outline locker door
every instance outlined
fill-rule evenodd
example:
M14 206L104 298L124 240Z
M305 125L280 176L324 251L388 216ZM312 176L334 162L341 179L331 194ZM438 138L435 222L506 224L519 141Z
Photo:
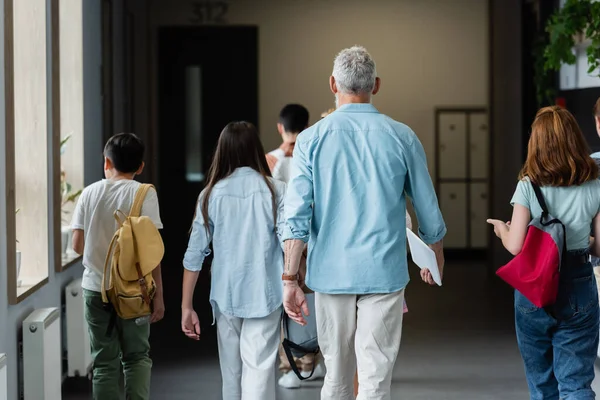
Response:
M486 220L489 216L489 208L488 183L475 183L470 186L471 210L470 220L471 232L471 242L470 244L472 248L483 249L488 248L489 234L489 230L492 228L486 222Z
M467 177L466 162L466 114L461 112L454 112L450 113L443 113L439 114L439 145L438 152L440 170L438 178L442 179L453 178L463 179Z
M467 248L467 225L469 222L467 216L467 203L466 194L467 184L463 183L441 183L439 197L441 211L447 227L447 234L444 240L444 248L461 249Z
M489 134L487 113L475 113L470 115L469 119L470 133L470 177L476 179L485 179L488 177L489 167Z

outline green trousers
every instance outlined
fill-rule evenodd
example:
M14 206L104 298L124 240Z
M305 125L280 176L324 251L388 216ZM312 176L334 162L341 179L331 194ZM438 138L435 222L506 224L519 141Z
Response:
M124 371L125 391L125 399L130 400L148 400L149 398L152 362L149 356L150 347L149 340L150 326L148 322L138 327L134 320L124 320L117 317L114 328L108 337L107 330L111 315L103 306L102 298L99 292L84 290L85 308L85 315L88 325L93 363L93 400L118 400L122 398L120 391L120 379L121 363Z

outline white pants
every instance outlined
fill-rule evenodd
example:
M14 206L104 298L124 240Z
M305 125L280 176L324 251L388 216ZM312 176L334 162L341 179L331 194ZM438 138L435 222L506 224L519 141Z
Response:
M223 400L275 400L276 393L275 374L275 365L280 337L280 325L282 309L278 309L269 316L262 318L242 319L223 314L215 310L217 326L219 356L223 385L222 392Z
M390 294L358 295L336 295L316 294L316 311L319 342L327 371L321 395L321 400L354 400L353 381L356 369L358 371L359 389L357 400L391 400L390 392L393 368L396 360L401 340L403 312L404 290Z

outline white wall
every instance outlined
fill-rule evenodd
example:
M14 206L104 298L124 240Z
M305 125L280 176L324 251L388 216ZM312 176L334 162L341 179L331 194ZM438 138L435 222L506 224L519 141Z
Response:
M260 129L266 149L278 146L278 137L275 127L279 111L288 102L299 102L308 107L313 122L317 120L322 112L334 105L328 85L333 59L341 49L357 44L365 46L374 56L382 82L382 90L373 101L379 110L411 126L419 136L426 150L432 172L434 163L434 107L440 105L488 105L488 61L489 51L487 2L482 0L279 0L231 0L226 18L230 24L259 26L259 91ZM152 28L167 25L190 25L193 17L193 0L152 0L150 16Z
M82 275L82 265L74 265L64 272L55 274L53 260L49 268L49 282L38 291L18 305L9 306L7 300L6 236L4 237L6 208L4 182L0 178L0 353L6 353L8 358L8 381L9 387L8 400L18 400L18 341L20 337L21 323L34 309L44 307L60 307L64 288L71 280ZM84 29L83 45L84 49L84 110L85 146L85 181L89 183L100 178L102 170L102 134L101 69L100 0L85 0L83 9ZM0 67L0 165L4 165L5 151L4 70ZM4 65L4 1L0 0L0 66ZM48 100L50 106L52 97L51 78L51 36L48 30ZM52 135L51 113L48 113L48 136ZM50 2L48 2L48 29L51 25L50 14ZM52 236L49 245L50 249L54 249ZM49 259L54 260L54 255L50 254ZM54 205L50 204L51 211Z

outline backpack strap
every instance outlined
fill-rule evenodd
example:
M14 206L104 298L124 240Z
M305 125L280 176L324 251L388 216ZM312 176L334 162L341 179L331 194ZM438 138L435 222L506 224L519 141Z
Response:
M129 216L132 217L139 217L141 213L142 207L147 194L150 188L154 188L154 186L150 184L141 184L136 193L132 207ZM135 266L138 276L138 282L140 286L142 295L144 302L151 306L152 304L151 300L148 286L144 276L142 273L140 265L136 262ZM137 256L138 251L135 240L134 241L135 252Z
M544 221L549 214L548 208L540 188L538 185L531 181L530 181L539 204L542 209L541 223L545 226L555 223L559 223L561 225L563 232L563 247L561 257L563 260L566 256L567 252L566 229L565 225L559 219L555 218L549 221L545 222ZM561 268L561 263L560 261L558 269L560 274Z
M539 186L532 181L530 180L531 185L533 188L535 195L540 206L542 210L542 219L546 219L545 218L549 213L548 208L543 195Z
M136 193L129 215L131 217L139 217L141 213L142 207L147 194L150 188L154 188L154 186L150 184L141 184Z
M109 303L108 294L107 296L106 280L108 271L112 257L114 249L118 236L116 233L110 243L105 262L103 274L101 290L102 298L103 303L105 304Z

